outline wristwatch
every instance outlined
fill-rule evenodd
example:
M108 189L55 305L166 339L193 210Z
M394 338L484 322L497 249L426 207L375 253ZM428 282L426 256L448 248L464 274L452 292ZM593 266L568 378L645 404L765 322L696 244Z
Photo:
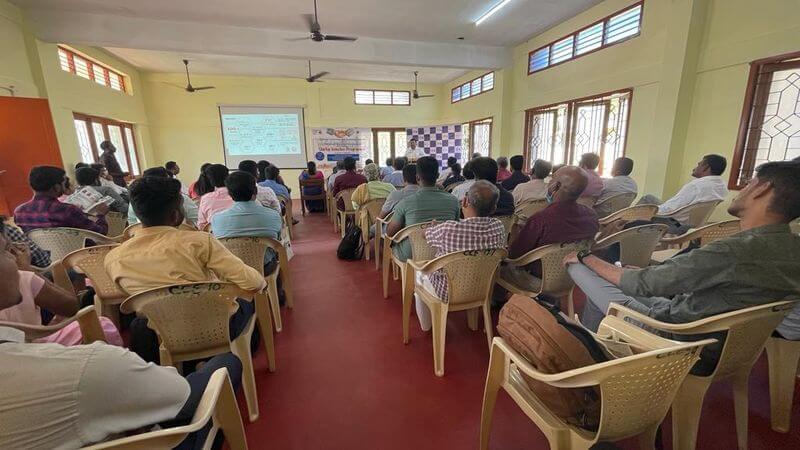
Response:
M584 258L585 258L592 254L590 250L582 250L577 253L577 258L579 262L583 264L584 262Z

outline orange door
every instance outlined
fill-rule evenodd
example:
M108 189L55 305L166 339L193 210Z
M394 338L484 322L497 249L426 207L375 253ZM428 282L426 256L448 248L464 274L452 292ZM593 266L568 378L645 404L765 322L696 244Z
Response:
M0 214L10 215L18 205L28 200L33 195L28 183L28 173L33 166L44 165L63 166L50 110L47 99L11 97L0 97Z

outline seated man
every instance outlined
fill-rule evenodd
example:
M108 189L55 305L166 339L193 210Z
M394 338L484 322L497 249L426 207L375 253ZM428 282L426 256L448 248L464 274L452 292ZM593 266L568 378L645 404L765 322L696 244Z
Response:
M419 186L417 183L417 175L416 164L408 164L403 169L403 175L405 186L401 189L391 192L387 198L383 206L379 217L382 219L392 212L397 204L402 200L418 192Z
M276 195L279 192L270 187L265 187L257 184L257 196L256 201L263 206L274 209L279 212L281 211L281 204ZM250 160L246 160L239 163L238 170L250 173L257 181L258 175L258 164L254 161ZM270 181L269 176L274 176L273 180L279 176L279 169L273 165L265 169L265 173ZM278 190L289 198L289 193L286 187L279 184ZM274 167L275 172L273 175L271 167Z
M547 188L547 184L544 180L551 174L552 165L547 161L538 158L534 163L532 171L532 180L520 184L511 192L514 198L515 206L519 206L520 204L529 200L538 200L546 198Z
M661 264L644 268L620 268L586 252L568 255L565 259L570 275L588 298L580 321L589 328L596 330L611 302L619 303L660 321L671 323L685 323L736 310L798 296L800 289L800 237L792 234L788 223L800 216L800 163L788 161L766 163L758 168L755 175L729 206L728 212L740 219L741 232L728 238L718 240L683 255L674 257Z
M108 172L108 171L104 165L100 163L94 163L92 164L84 165L99 171L99 176L100 184L105 187L109 187L119 194L126 201L130 204L130 197L128 189L125 187L120 186L113 182L113 177ZM76 171L79 167L76 163Z
M367 181L366 177L356 172L356 160L351 157L344 158L344 167L345 171L341 174L337 176L333 186L332 195L335 196L341 191L349 189L354 189L360 185L366 183ZM337 208L344 211L345 207L342 198L337 203Z
M67 180L65 172L62 168L48 166L38 166L31 169L29 176L29 183L34 192L33 199L15 208L14 217L15 224L26 233L34 229L43 228L66 227L84 229L103 234L109 229L104 215L108 212L108 206L101 204L95 210L96 216L90 216L85 213L77 206L59 201L58 198L65 193Z
M394 159L390 157L385 160L386 166L381 168L381 178L382 180L387 176L394 172L394 166L393 168Z
M99 179L99 172L89 167L83 167L75 170L75 179L78 186L76 190L84 187L88 187L97 193L102 196L107 196L113 198L114 202L109 206L110 210L127 215L129 206L128 202L121 197L113 188L101 185ZM70 202L70 196L66 202Z
M210 184L214 187L214 191L206 194L201 197L198 209L197 229L203 230L210 221L213 215L232 206L233 202L228 193L225 182L229 174L228 168L221 164L213 164L206 169L205 174Z
M344 173L344 161L342 160L337 161L332 174L328 177L327 182L329 191L332 191L335 181L336 177Z
M600 162L600 157L595 153L584 153L581 157L579 164L579 166L585 173L588 179L587 186L582 195L585 197L592 197L596 199L600 196L603 188L603 181L596 171Z
M184 220L189 224L193 226L196 224L198 215L198 205L192 200L190 196L182 191L181 193L182 199L181 209L184 216ZM157 167L150 168L145 170L142 174L143 177L151 177L170 178L168 172L165 167ZM134 209L129 207L128 214L128 220L129 224L134 224L139 223L139 220L135 213Z
M499 184L497 182L498 167L496 161L488 157L479 157L472 160L470 164L476 180L485 180L498 186L499 192L499 198L497 206L493 216L511 216L515 211L513 195Z
M417 180L420 187L417 193L402 200L395 206L393 216L387 227L386 235L392 236L405 227L419 223L435 220L445 221L459 219L460 209L459 201L452 195L436 187L435 183L438 176L439 162L434 158L427 155L418 159L416 164L417 172ZM394 255L402 261L406 261L411 255L411 246L407 239L392 248Z
M530 177L523 172L524 158L522 155L515 155L510 158L510 163L512 170L511 174L506 179L501 181L501 185L506 191L512 192L520 184L530 181Z
M143 226L134 236L109 252L105 259L105 265L108 275L127 293L131 295L162 286L182 283L216 281L230 282L247 291L262 291L266 286L266 281L259 272L243 263L210 234L194 231L186 231L175 228L182 222L180 182L174 179L154 177L144 177L131 184L132 205ZM158 344L153 332L143 326L136 327L132 324L131 348L148 361L156 361L158 356ZM254 311L254 304L240 299L238 309L231 318L230 337L235 338L243 331Z
M265 170L265 175L266 179L258 184L261 188L268 188L272 190L274 194L283 196L289 198L290 194L289 189L279 181L280 177L280 169L274 165L270 165ZM241 166L239 170L243 170Z
M437 185L443 185L445 181L452 173L452 168L455 164L459 164L457 158L451 156L447 158L446 167L440 174L437 180Z
M451 185L463 182L467 179L461 174L461 165L456 162L449 168L450 172L449 176L442 182L442 187L446 189Z
M681 208L698 203L719 200L724 200L728 192L726 183L721 176L724 172L727 164L726 159L719 155L711 154L703 157L692 171L691 175L694 179L682 187L676 195L662 203L660 199L649 194L642 197L637 204L651 204L659 206L658 215L669 215ZM679 223L684 223L690 218L687 212L674 217Z
M638 194L638 187L635 181L630 176L634 167L634 163L632 159L624 157L620 157L615 160L612 170L612 178L603 180L603 187L600 195L597 200L598 203L605 200L610 197L621 194Z
M471 186L465 198L461 203L464 220L450 220L443 223L433 225L425 230L425 235L427 243L436 250L436 257L455 252L471 250L498 249L506 246L507 235L503 224L497 219L490 217L494 212L499 196L499 189L489 181L481 180ZM416 282L446 301L448 299L446 275L441 271L436 271L427 276L418 271ZM416 310L421 328L425 331L430 330L432 325L430 311L422 300L416 299Z
M403 179L402 171L404 167L407 163L407 159L403 157L396 157L393 162L394 171L389 174L384 176L383 181L391 184L397 188L402 188L404 184Z
M550 244L593 240L599 229L598 217L592 209L577 202L588 182L585 172L579 168L572 166L565 166L554 173L548 187L546 197L550 204L543 210L530 217L517 237L509 246L509 258L518 258L539 247ZM525 268L501 266L501 277L510 283L525 289L541 277L541 265L537 262Z
M0 448L79 448L111 438L118 434L130 432L161 423L162 427L187 425L191 420L212 372L218 368L226 367L234 386L239 386L241 377L241 362L230 353L212 358L198 371L184 378L172 367L163 367L148 363L126 349L98 342L68 347L52 343L26 343L24 333L14 328L0 327L0 360L4 361L0 373L0 389L4 393L0 402ZM14 256L0 248L0 311L10 307L22 301ZM190 435L176 449L192 449L207 436L210 426Z
M385 199L389 195L396 190L394 186L388 182L380 181L380 170L376 164L372 163L365 166L363 172L368 182L356 187L352 194L351 199L355 209L371 200L376 199Z
M462 174L466 180L454 188L453 187L452 194L460 201L462 201L472 184L476 181L474 173L471 166L474 159L469 161L464 165L462 170Z

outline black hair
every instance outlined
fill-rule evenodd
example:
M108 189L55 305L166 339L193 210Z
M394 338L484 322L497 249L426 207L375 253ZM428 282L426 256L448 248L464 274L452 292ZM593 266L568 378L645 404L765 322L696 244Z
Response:
M703 160L710 170L712 175L721 175L725 170L727 166L727 162L726 158L720 155L714 154L704 155Z
M106 169L104 164L98 163L93 163L88 166L90 167L98 171L98 172L102 172L105 168Z
M634 166L634 162L632 159L625 157L620 157L615 160L614 165L617 169L618 174L621 175L627 176L631 174L633 170Z
M502 156L497 158L496 162L499 168L507 168L508 166L508 158L504 156Z
M356 162L355 158L350 157L346 157L344 160L344 166L345 170L354 170L356 167Z
M80 167L75 172L75 178L78 185L83 186L93 186L99 183L99 171L96 170L89 167Z
M403 173L403 178L406 183L416 185L417 183L416 174L417 176L417 168L416 164L411 163L403 167L402 175Z
M84 162L79 162L75 164L75 170L85 167L90 167L90 165Z
M435 184L439 174L439 162L433 157L429 156L419 157L416 161L417 169L417 175L420 180L431 186Z
M515 155L510 158L510 165L513 171L520 171L523 169L524 161L524 157L521 155Z
M229 173L229 169L225 165L219 164L213 164L204 171L207 178L210 183L214 188L223 187L225 186L225 181Z
M405 157L396 157L393 162L393 166L395 170L402 170L405 165L406 165L408 161Z
M256 177L259 175L259 170L258 165L255 161L251 160L242 160L238 165L238 170L247 172Z
M170 174L165 167L156 166L158 167L147 168L142 174L142 176L147 177L172 178Z
M51 166L37 166L32 168L29 174L29 184L34 191L39 192L45 192L62 183L65 179L66 172L62 168Z
M541 159L537 159L534 163L532 173L536 179L543 179L550 175L552 168L552 164L549 162Z
M307 173L310 175L314 175L316 172L316 163L313 161L308 161L307 166Z
M170 170L170 171L178 166L177 162L173 161L169 161L167 162L166 162L164 167L168 170Z
M457 176L461 175L461 165L457 162L450 166L451 172L451 173L453 176Z
M275 165L271 165L265 169L265 175L267 180L272 180L277 182L280 173L280 169L276 166Z
M368 165L373 163L375 162L371 159L366 159L365 161L365 165Z
M194 185L194 193L199 196L205 195L206 193L213 192L214 188L209 181L205 174L206 169L211 166L211 163L205 163L201 165L199 177L198 178Z
M599 165L600 161L600 157L595 153L584 153L581 157L580 162L580 166L585 168L589 170L595 170Z
M394 159L390 157L388 158L387 158L385 162L387 167L393 167L393 163Z
M458 163L458 159L455 157L451 156L447 158L447 165L448 167L452 167L453 165Z
M480 157L472 160L470 164L476 180L486 180L494 184L497 184L497 178L498 166L496 161L488 157Z
M239 170L231 173L227 178L225 182L229 195L234 201L239 202L251 201L257 193L256 180L255 176L248 171Z
M474 173L472 169L472 160L469 160L464 166L462 171L462 175L468 180L473 180L475 176L474 177Z
M763 164L756 169L756 175L760 183L763 182L769 182L774 190L773 198L768 210L782 215L787 222L788 222L800 217L800 162L796 161L781 161L779 162L770 162Z
M261 160L257 162L258 168L258 181L261 182L266 180L266 168L271 164L267 161L265 160Z
M179 181L174 179L155 176L145 176L132 183L130 187L131 205L136 215L141 221L144 226L174 225L170 222L175 211L180 210L182 203L182 197L180 191L181 185Z
M113 145L109 140L105 140L100 144L100 148L105 151L108 150L113 147Z

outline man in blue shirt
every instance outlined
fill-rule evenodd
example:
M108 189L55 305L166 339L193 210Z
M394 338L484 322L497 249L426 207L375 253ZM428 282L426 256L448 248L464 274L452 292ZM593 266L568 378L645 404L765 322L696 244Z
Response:
M274 165L269 165L265 170L266 180L257 184L260 186L270 188L273 190L276 195L283 196L289 198L290 194L288 188L278 182L279 176L280 171L278 167Z
M382 181L389 183L393 185L398 189L402 189L404 186L403 169L407 162L406 158L402 157L398 157L393 160L394 168L394 172L385 176Z

